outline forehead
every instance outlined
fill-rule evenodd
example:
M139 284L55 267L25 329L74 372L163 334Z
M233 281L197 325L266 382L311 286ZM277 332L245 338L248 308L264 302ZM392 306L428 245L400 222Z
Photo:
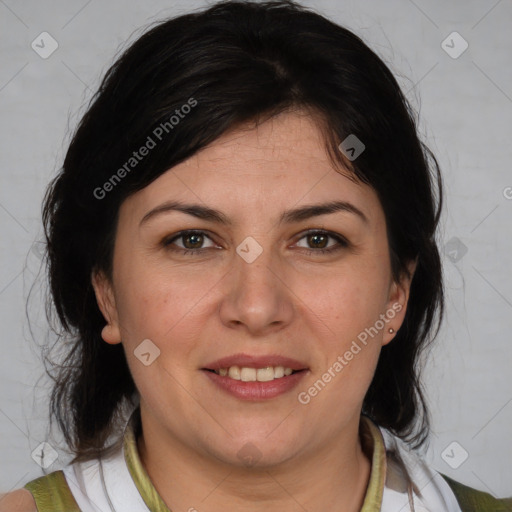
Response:
M239 215L256 210L262 213L287 209L294 204L341 200L355 202L370 215L378 214L379 204L376 194L371 187L354 180L352 172L347 169L334 168L326 150L325 141L317 120L306 114L285 112L258 125L248 123L229 131L195 154L163 174L148 186L128 198L123 206L139 217L156 205L170 199L199 202Z
M310 171L311 167L327 170L332 167L332 162L329 160L320 126L321 121L302 111L282 113L258 125L251 121L230 130L184 163L184 168L199 167L217 167L220 172L224 168L237 167L237 174L249 174L255 171L271 176L281 169L284 174L294 174L296 178L299 173ZM244 167L239 166L240 161L245 161L251 165ZM343 169L344 174L353 176L352 172L347 169Z

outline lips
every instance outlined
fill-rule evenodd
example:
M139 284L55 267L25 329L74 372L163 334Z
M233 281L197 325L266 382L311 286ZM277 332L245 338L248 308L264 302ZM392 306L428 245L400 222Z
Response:
M241 353L221 358L209 363L201 369L205 375L216 387L240 400L258 401L272 399L293 390L308 373L309 367L304 363L292 358L272 354L257 356Z
M266 382L254 381L245 382L241 380L236 380L226 376L220 376L212 370L203 369L204 376L218 389L240 400L249 401L263 401L275 398L290 392L298 386L308 373L308 370L299 370L295 371L289 375L274 379Z

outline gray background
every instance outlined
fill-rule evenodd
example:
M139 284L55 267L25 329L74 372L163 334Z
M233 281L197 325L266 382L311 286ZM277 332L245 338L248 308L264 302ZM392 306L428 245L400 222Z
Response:
M433 467L464 483L499 496L512 495L512 374L512 278L510 267L512 248L512 175L511 171L512 71L510 53L512 46L512 1L457 1L453 2L397 0L382 2L376 0L352 1L316 0L303 2L356 32L389 64L421 117L421 134L437 156L443 170L447 197L441 233L447 296L447 317L426 368L425 381L434 421L430 447L425 456ZM2 327L0 367L0 491L12 490L43 473L30 454L45 439L57 448L58 432L49 437L46 403L49 388L38 349L31 335L25 314L26 297L35 281L30 306L33 334L39 344L49 336L43 308L44 288L35 280L39 267L40 210L44 189L61 164L69 136L93 91L122 44L135 38L149 22L205 5L199 1L70 1L0 0L0 40L2 49L0 75L0 231L0 323ZM43 60L30 45L45 30L59 43L57 51ZM442 48L442 41L455 30L470 44L467 50L455 59ZM47 471L57 470L66 462L66 453L59 448L59 458ZM461 42L451 37L447 41L452 53L461 50ZM467 451L469 458L460 464Z

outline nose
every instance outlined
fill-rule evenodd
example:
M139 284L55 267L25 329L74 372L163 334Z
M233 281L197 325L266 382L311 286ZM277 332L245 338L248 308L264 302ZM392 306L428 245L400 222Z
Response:
M220 315L222 323L230 328L245 331L245 335L264 336L285 328L292 321L294 310L292 284L284 266L271 248L265 246L260 255L252 262L247 261L237 253L234 256L233 267L224 280L225 291L220 308Z

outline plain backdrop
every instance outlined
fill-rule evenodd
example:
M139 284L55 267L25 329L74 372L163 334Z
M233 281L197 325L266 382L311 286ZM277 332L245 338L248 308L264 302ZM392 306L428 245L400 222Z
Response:
M431 441L425 456L431 466L459 481L498 496L512 496L512 275L510 271L512 248L512 145L510 141L512 122L512 4L509 0L477 1L366 0L354 1L314 0L302 2L357 33L389 65L421 118L420 134L437 156L444 174L446 201L440 234L447 293L447 316L427 364L424 381L433 417ZM60 167L70 134L101 78L118 51L151 22L207 5L205 1L70 1L0 0L0 131L0 315L1 335L0 378L0 491L8 491L43 473L30 454L45 440L55 447L59 457L47 471L59 470L66 462L66 453L58 446L59 436L48 437L47 399L49 388L37 343L43 343L49 336L43 308L44 289L36 281L40 263L41 203L45 188ZM45 31L59 44L55 52L44 60L31 46ZM26 318L27 296L31 288L30 314L32 332Z

